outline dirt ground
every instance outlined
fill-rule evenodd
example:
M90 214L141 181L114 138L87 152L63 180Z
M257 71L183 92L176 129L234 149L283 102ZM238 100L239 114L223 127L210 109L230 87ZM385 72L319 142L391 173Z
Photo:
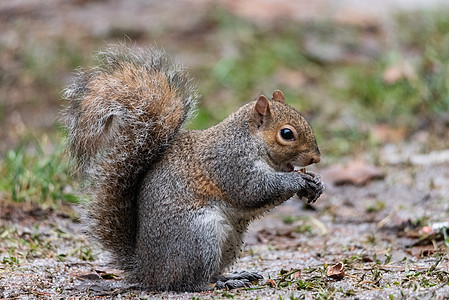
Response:
M13 257L4 257L0 269L0 297L5 299L52 298L113 297L185 299L258 298L287 299L326 299L339 298L366 299L446 299L449 295L449 260L440 227L447 227L449 206L447 199L449 192L449 169L443 164L416 165L403 163L399 165L385 165L381 170L383 178L369 181L364 186L356 186L352 184L336 185L327 180L325 193L314 206L307 206L297 199L292 199L271 212L265 217L253 223L247 237L244 250L233 270L248 270L260 272L265 278L248 289L187 294L145 292L133 289L120 281L120 271L107 267L106 256L99 249L90 247L81 231L81 224L74 222L69 208L65 211L8 205L1 210L0 228L4 228L0 248L2 252L12 248L29 254L25 262L15 261ZM327 268L340 262L344 264L344 278L337 280L327 276ZM325 175L330 170L317 170ZM422 227L424 221L428 226Z
M244 270L257 271L265 278L246 289L197 293L158 293L138 290L122 282L120 271L107 266L107 254L86 239L73 206L59 203L57 207L20 203L0 202L0 299L75 299L79 298L196 299L340 299L449 299L449 200L449 154L443 150L421 154L428 143L429 135L425 132L418 132L405 143L385 144L378 155L375 168L371 153L361 153L357 158L345 158L340 165L310 168L324 177L326 192L312 207L297 199L291 199L251 225L241 257L230 272ZM46 61L45 49L61 42L59 37L71 34L67 47L77 46L73 57L75 65L78 52L95 50L97 45L92 39L107 41L121 39L124 32L136 42L153 38L174 49L188 66L194 67L215 57L198 54L197 49L213 42L214 38L201 33L199 21L203 19L207 7L215 4L209 0L170 1L93 1L85 0L63 1L58 0L44 1L23 0L1 2L0 7L0 82L11 84L1 84L1 113L0 152L10 149L30 128L38 132L52 131L60 106L57 89L49 93L41 90L48 78L38 77L42 82L34 82L24 68L35 67L29 72L37 72L50 67L57 75L54 83L58 88L69 81L67 73L57 65L21 65L16 57L30 46L43 50L37 61ZM412 1L381 1L386 5L363 5L358 1L280 1L273 9L271 1L260 1L261 5L248 1L229 1L221 2L229 10L246 18L268 23L285 16L299 20L324 17L340 22L387 22L390 9L408 9L412 6L442 5L443 1ZM341 261L345 271L329 276L327 270ZM190 18L177 18L181 11ZM162 37L157 32L169 32Z

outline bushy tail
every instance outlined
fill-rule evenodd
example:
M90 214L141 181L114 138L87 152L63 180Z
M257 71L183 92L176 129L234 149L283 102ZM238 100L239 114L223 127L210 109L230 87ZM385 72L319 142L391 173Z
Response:
M197 92L189 77L180 65L172 61L161 51L153 48L147 49L131 49L123 45L118 45L98 54L96 58L100 64L94 68L79 70L73 84L64 91L64 97L68 102L68 106L63 113L68 132L70 152L79 169L79 173L83 179L85 193L90 199L87 205L87 218L90 224L90 231L112 254L114 263L126 270L132 267L137 224L136 203L136 192L143 174L171 142L193 111L197 98Z

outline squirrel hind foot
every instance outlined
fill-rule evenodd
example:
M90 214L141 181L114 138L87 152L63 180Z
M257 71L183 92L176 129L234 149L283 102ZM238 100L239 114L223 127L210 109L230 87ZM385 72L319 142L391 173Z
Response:
M232 289L249 287L251 286L251 282L249 280L245 279L229 279L231 280L223 281L220 280L216 282L215 289L222 290L227 289L225 290L230 290Z
M217 281L215 285L215 289L227 289L227 290L246 287L250 287L252 282L257 282L263 278L263 276L255 272L242 271L240 272L236 272L231 274L227 276L221 276Z

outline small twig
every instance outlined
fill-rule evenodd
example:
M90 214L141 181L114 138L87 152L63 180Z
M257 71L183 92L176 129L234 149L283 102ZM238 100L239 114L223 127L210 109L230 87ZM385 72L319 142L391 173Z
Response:
M367 283L373 283L373 284L376 282L372 281L363 281L359 283L359 285Z
M289 276L295 273L300 272L302 271L299 269L295 269L297 270L294 270L284 275L282 275L284 278Z
M370 271L376 269L380 269L386 271L392 271L392 269L395 269L401 271L405 271L405 267L403 266L382 265L375 267L365 267L359 270L368 271ZM421 266L423 267L417 266L415 267L409 267L409 269L410 271L425 270L429 269L429 267ZM436 268L435 271L439 271ZM443 270L444 269L439 269L439 270Z

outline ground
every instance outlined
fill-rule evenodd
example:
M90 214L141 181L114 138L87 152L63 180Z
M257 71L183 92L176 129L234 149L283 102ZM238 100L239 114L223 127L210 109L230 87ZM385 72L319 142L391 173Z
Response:
M449 226L437 222L446 219L449 206L446 196L449 191L449 172L444 165L387 165L381 169L385 178L370 181L361 187L349 184L338 186L326 181L326 192L314 206L307 206L298 199L292 199L271 212L265 217L253 223L247 237L244 250L233 270L248 270L260 272L265 278L248 289L187 294L145 292L136 290L120 281L120 271L107 266L104 253L87 241L81 230L81 224L74 222L72 212L68 208L56 211L49 208L15 206L11 204L2 207L0 227L2 231L0 247L3 253L10 251L10 255L3 255L3 263L0 267L0 290L2 298L63 297L120 297L190 299L194 297L202 299L229 297L234 298L327 298L351 298L364 299L387 298L445 299L449 294L449 262L447 250L441 228ZM327 275L328 268L342 261L345 275L339 280L333 279Z
M357 1L223 1L218 3L206 0L172 1L45 1L3 1L0 5L0 198L0 299L61 298L81 298L266 299L381 299L449 299L449 293L449 143L449 38L449 24L443 1L377 1L375 6ZM107 265L107 254L85 236L78 212L77 183L70 175L68 160L62 149L64 135L58 115L61 109L60 90L70 82L73 68L93 63L92 53L117 40L139 45L151 43L163 47L186 65L197 80L202 96L196 119L188 126L197 129L215 124L244 102L261 92L282 88L289 103L299 109L312 124L323 156L322 163L309 169L322 175L326 186L324 194L312 207L298 199L291 199L251 225L241 257L229 272L244 270L260 272L265 278L245 289L199 293L159 293L138 290L121 281L121 272Z

